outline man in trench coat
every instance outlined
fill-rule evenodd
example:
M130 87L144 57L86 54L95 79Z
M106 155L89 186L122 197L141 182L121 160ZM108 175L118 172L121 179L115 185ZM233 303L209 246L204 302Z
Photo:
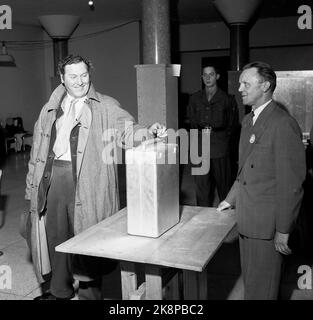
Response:
M34 129L33 142L26 181L26 199L30 201L30 212L26 220L27 238L31 250L33 263L40 283L46 279L45 275L50 275L50 289L42 295L34 299L43 300L66 300L74 298L73 273L79 274L79 298L100 299L101 278L99 260L80 256L73 256L55 251L56 246L118 211L119 204L116 163L112 157L118 144L124 147L132 147L137 133L142 130L147 139L164 134L165 128L157 122L147 129L135 123L129 113L122 109L116 100L95 91L90 79L91 63L83 57L70 55L58 64L62 84L58 86L42 109ZM107 270L113 269L110 261L106 261Z

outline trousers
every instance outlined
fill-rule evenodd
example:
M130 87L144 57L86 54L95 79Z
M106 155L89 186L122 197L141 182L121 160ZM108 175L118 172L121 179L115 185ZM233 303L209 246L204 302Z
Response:
M65 298L72 295L74 291L73 286L72 255L58 252L55 251L55 247L74 236L74 198L75 196L71 162L67 161L55 160L52 169L52 177L47 197L46 224L46 229L50 261L52 270L50 284L50 292L57 297L61 298Z
M283 258L281 254L275 250L274 242L273 239L268 240L249 238L241 235L239 236L240 254L241 266L244 285L244 296L245 300L275 300L278 298Z
M51 267L50 292L55 296L59 298L66 298L72 296L74 292L73 283L73 266L81 263L87 268L95 269L98 264L98 260L93 257L88 257L63 253L55 251L55 247L74 236L74 209L75 191L72 167L72 163L68 161L55 160L52 169L52 177L47 197L46 224L46 229ZM96 270L93 281L79 281L78 298L84 300L97 300L101 299L101 275Z
M216 185L218 195L221 201L225 199L230 189L231 185L231 170L230 161L228 156L220 158L210 159L210 169L207 175L195 175L194 177L196 188L196 196L197 206L201 206L212 207L214 200L214 189Z

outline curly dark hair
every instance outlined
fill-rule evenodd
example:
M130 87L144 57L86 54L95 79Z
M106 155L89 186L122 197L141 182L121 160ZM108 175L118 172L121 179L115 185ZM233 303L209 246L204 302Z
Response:
M66 57L58 63L58 71L60 75L64 75L65 71L65 67L66 65L75 64L82 62L84 62L86 65L89 73L93 67L91 61L79 55L75 55L71 54Z

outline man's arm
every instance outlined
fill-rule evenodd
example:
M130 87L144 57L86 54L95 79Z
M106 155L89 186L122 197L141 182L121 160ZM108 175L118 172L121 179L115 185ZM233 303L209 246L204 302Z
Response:
M284 121L280 121L276 127L275 138L275 164L276 186L276 202L277 206L276 223L276 230L282 233L289 233L298 214L303 194L303 190L302 185L304 181L306 173L305 152L304 146L302 142L300 129L294 119L285 117Z
M218 206L217 210L220 211L227 209L231 207L235 207L236 203L236 196L238 192L238 186L239 188L238 182L236 179L235 181L227 196Z
M32 184L35 165L35 160L37 157L37 155L40 144L42 132L41 125L41 121L43 110L42 110L37 121L36 122L34 126L33 135L33 139L32 146L30 154L30 159L28 163L28 172L26 178L25 200L30 200L31 188L31 184Z
M276 194L276 203L277 207L276 214L276 232L274 240L276 250L284 254L288 254L291 252L288 245L289 234L292 228L294 222L299 212L300 207L303 194L303 190L302 185L305 178L306 171L305 152L301 137L301 131L294 118L284 117L278 124L276 128L275 145L275 152Z
M125 110L121 107L118 101L112 98L106 99L106 105L108 100L110 105L108 109L112 118L113 123L115 131L115 137L117 140L117 145L121 146L125 149L135 147L143 141L148 139L152 139L158 137L162 137L166 135L166 127L158 123L155 123L147 127L142 125L137 124L132 116Z

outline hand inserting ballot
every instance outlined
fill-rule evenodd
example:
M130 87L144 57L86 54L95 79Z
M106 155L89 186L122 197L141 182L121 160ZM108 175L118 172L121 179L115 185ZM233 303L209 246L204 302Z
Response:
M222 211L228 209L232 208L231 207L231 205L227 202L225 200L223 201L218 205L217 210L218 211Z
M167 131L166 133L167 128L159 123L154 123L148 128L149 134L150 134L155 138L160 137L158 138L163 138L167 136Z

